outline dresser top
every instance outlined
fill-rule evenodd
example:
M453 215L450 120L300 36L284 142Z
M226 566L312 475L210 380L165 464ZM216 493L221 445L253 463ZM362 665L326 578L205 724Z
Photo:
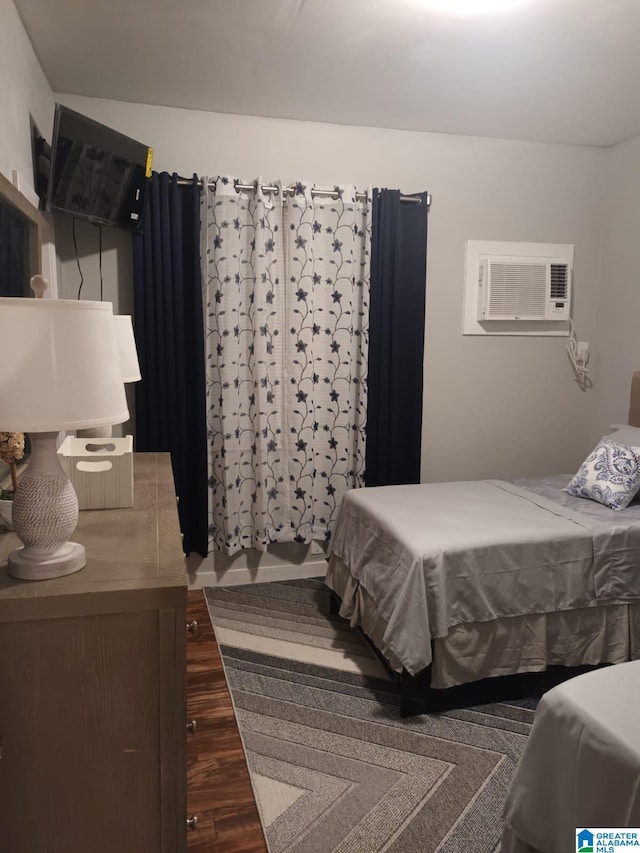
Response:
M134 481L134 506L128 509L80 510L78 525L70 540L85 545L87 564L82 570L67 576L50 580L28 581L14 579L8 575L7 555L22 544L14 532L0 532L0 620L31 618L36 609L40 618L46 614L52 617L68 615L78 610L78 599L82 599L82 612L101 612L118 607L119 603L126 602L125 611L152 600L159 606L171 606L186 600L186 577L170 457L168 453L135 453L133 459ZM90 603L85 596L97 593L108 595L93 596ZM140 593L143 597L136 601L134 593Z

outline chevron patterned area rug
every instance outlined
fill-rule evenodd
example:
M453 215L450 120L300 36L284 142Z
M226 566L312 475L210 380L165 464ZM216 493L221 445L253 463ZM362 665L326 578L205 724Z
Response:
M253 788L271 853L492 853L499 850L502 808L508 785L533 721L533 702L498 703L401 720L398 711L398 689L361 635L329 610L329 592L321 580L301 580L205 590L248 762Z

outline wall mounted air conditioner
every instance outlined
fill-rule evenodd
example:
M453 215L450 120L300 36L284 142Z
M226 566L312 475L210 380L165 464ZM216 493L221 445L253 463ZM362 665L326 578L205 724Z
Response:
M478 322L493 321L567 321L570 317L571 282L571 265L568 259L498 255L494 256L479 256L477 272L478 289L477 318Z

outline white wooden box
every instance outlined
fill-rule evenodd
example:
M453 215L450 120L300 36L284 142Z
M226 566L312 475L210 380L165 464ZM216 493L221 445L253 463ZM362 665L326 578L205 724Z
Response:
M77 494L79 509L100 509L133 507L133 436L110 438L79 438L68 436L58 450L60 462L72 483Z

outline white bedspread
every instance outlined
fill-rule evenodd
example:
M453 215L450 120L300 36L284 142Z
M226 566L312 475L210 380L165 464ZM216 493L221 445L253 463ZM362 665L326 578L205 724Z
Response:
M575 849L576 832L586 827L640 827L640 733L638 725L638 706L640 702L640 660L595 671L570 680L546 693L540 701L532 730L506 800L502 853L562 853ZM607 850L609 845L600 840L600 847Z
M332 542L332 553L340 557L373 600L386 627L385 641L410 674L415 674L429 664L431 639L445 636L456 625L535 613L547 613L605 604L640 600L640 506L616 513L603 507L583 513L578 507L591 502L565 496L561 490L568 477L528 483L528 489L501 481L481 481L372 488L351 491L345 497Z

